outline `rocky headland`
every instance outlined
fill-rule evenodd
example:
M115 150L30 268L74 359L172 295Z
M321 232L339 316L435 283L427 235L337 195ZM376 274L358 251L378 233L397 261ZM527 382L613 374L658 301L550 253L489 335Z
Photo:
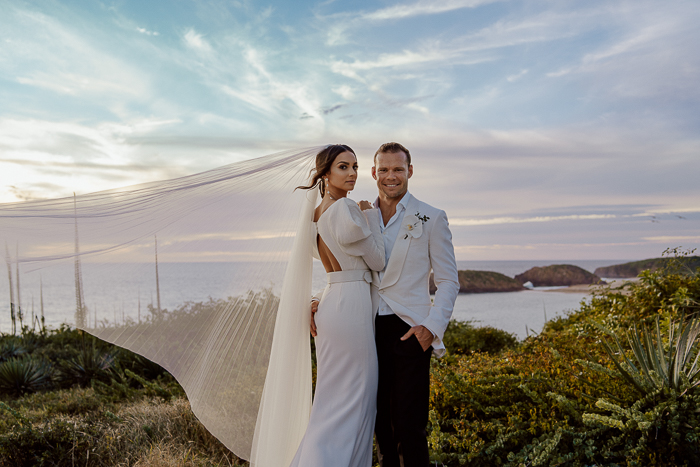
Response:
M544 267L534 267L523 273L515 276L515 280L522 285L529 282L535 287L550 286L567 286L580 285L601 284L605 283L599 276L574 265L560 264L562 265L552 265Z
M460 288L459 293L480 293L509 292L526 290L518 281L503 274L490 271L462 270L458 272ZM430 293L433 294L437 289L434 283L432 275L430 276Z
M669 261L676 261L681 265L688 268L688 270L693 271L700 267L700 256L688 256L683 258L655 258L631 262L604 267L600 267L595 270L595 274L601 277L612 278L633 278L638 276L642 271L647 270L656 271L668 265Z

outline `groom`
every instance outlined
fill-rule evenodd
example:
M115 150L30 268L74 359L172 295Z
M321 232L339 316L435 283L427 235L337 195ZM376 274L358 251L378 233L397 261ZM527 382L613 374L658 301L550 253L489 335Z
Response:
M384 143L375 154L372 175L377 182L379 194L375 204L379 213L387 260L385 271L374 273L372 285L372 302L376 317L376 340L379 368L379 379L375 433L381 467L427 467L429 462L426 428L429 408L429 377L431 353L439 357L445 353L442 338L451 316L459 287L457 269L446 213L420 201L408 193L408 181L413 175L410 151L400 143ZM437 290L432 303L429 291L429 276L432 269Z

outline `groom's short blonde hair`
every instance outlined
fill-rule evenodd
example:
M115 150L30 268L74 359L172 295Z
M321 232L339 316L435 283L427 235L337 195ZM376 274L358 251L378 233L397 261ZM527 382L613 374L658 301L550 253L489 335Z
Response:
M408 166L412 165L411 164L411 156L409 150L405 147L399 143L395 142L390 142L381 145L374 155L374 163L376 166L377 155L380 153L394 153L403 152L406 156Z

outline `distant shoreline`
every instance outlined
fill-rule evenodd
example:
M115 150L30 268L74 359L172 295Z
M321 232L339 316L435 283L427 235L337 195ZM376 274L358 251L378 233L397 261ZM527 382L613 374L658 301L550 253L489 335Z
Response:
M597 291L606 290L610 289L612 287L618 287L627 282L636 282L639 278L627 278L625 279L603 279L608 283L599 285L595 284L591 285L583 284L564 287L552 288L542 288L530 289L533 290L537 290L545 292L572 293L586 293L590 294Z

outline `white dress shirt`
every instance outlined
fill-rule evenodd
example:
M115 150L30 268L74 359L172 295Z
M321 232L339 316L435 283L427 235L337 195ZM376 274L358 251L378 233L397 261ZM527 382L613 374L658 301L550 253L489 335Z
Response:
M401 227L400 219L403 219L407 204L411 196L407 191L397 205L395 214L391 218L385 226L384 224L383 217L380 210L378 210L380 228L384 242L386 259L387 265L394 245ZM380 298L378 311L378 315L390 315L395 313L384 300ZM380 284L384 274L384 270L379 273ZM379 208L379 200L378 197L374 204L375 207Z

